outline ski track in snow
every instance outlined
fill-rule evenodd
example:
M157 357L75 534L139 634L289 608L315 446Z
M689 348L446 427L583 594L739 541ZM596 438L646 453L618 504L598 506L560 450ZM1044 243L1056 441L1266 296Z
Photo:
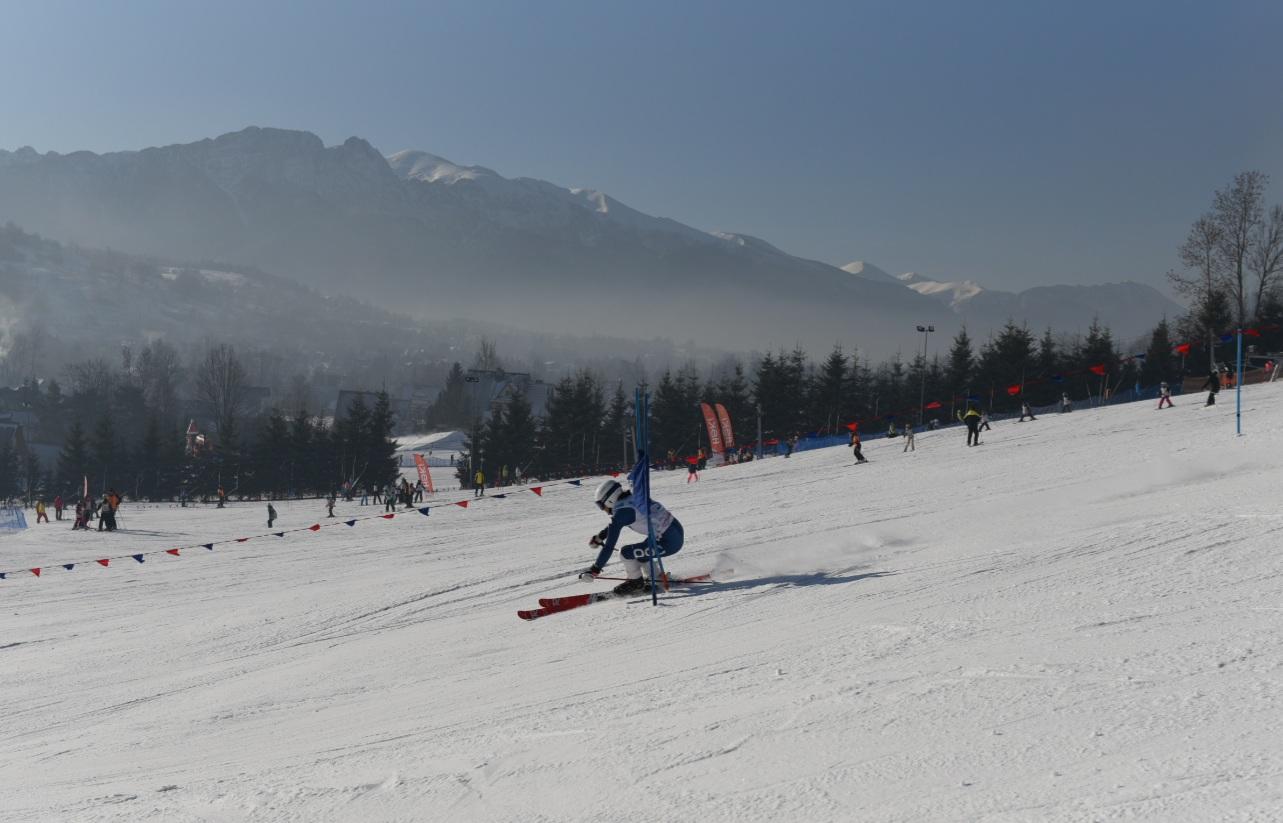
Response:
M126 505L123 534L71 533L68 522L0 538L4 569L77 561L78 567L1 581L0 821L564 821L664 820L1059 821L1283 820L1283 608L1279 608L1283 561L1283 385L1245 390L1245 438L1234 438L1232 404L1207 409L1191 394L1161 413L1145 403L995 424L981 448L965 449L961 430L920 433L915 454L891 440L866 443L870 464L855 469L848 448L833 448L710 471L688 487L684 471L654 475L654 492L685 524L688 544L668 565L676 574L731 570L717 586L674 589L653 609L647 599L596 605L526 624L514 615L540 598L587 591L572 575L592 560L586 537L603 525L588 484L454 508L235 544L97 567L93 559L263 532L263 504L234 504L225 510ZM279 528L307 527L325 514L320 500L279 504ZM341 502L340 518L379 512Z

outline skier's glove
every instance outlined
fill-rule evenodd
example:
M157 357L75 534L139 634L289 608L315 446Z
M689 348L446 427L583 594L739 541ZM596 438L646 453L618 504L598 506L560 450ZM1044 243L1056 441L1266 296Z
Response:
M601 532L591 537L589 543L590 547L597 548L603 546L609 529L603 529Z
M593 582L602 571L600 567L594 565L581 572L578 576L579 580L586 582Z

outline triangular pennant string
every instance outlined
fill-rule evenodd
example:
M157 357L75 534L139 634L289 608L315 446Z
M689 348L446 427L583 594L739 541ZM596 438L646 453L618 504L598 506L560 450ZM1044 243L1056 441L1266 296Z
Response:
M318 532L322 525L318 524L314 524L307 529L313 532Z
M418 509L419 513L425 516L429 516L430 507L423 507Z
M391 513L380 515L381 519L389 520L395 518L395 512Z
M282 532L274 532L273 535L279 538L283 538L286 534L283 530Z
M41 576L41 568L32 568L30 570L33 575L37 577Z
M94 561L106 568L109 565L110 559L108 558L104 558Z
M73 570L75 566L75 563L69 563L67 564L63 564L63 568L69 571Z
M171 549L165 551L166 553L174 556L180 556L180 549L178 548Z
M581 486L583 481L579 480L571 480L567 482L570 483L568 484L575 486Z
M466 509L468 506L470 501L466 500L458 501L454 504Z
M211 543L205 543L207 544L202 544L203 548L204 548L211 551L213 550L213 544Z
M144 563L144 555L140 553L141 554L134 554L130 556L139 563Z
M542 496L542 491L543 489L540 485L535 487L531 487L530 490L531 491L538 496Z
M358 521L354 519L351 520L345 521L345 525L349 527L354 527Z

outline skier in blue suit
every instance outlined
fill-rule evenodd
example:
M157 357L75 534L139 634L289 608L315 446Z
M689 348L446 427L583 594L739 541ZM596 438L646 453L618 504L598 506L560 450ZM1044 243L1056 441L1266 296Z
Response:
M591 538L589 545L601 548L594 564L579 574L580 580L591 581L597 577L614 552L617 542L624 528L628 527L643 535L647 536L647 522L645 514L639 511L630 491L624 489L618 481L612 479L602 483L596 491L596 505L612 518L609 526ZM660 557L670 556L680 550L685 539L682 524L661 504L651 499L649 515ZM642 592L648 586L642 571L648 562L647 539L620 548L627 580L614 588L615 594L626 595Z

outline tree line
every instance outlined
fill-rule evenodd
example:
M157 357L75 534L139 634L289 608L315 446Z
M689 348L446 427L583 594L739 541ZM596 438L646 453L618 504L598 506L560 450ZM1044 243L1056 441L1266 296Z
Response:
M223 490L229 496L327 495L349 484L355 488L382 487L397 477L392 404L387 392L378 393L372 406L358 396L333 424L302 407L286 412L276 408L260 413L248 403L245 371L232 345L212 345L189 375L194 389L191 410L180 404L177 391L181 368L175 351L160 341L147 346L136 360L126 355L119 369L101 360L86 361L71 368L71 390L65 393L57 381L25 383L18 391L20 407L32 410L38 436L63 443L55 462L43 467L33 453L19 455L12 442L0 448L0 498L29 497L76 499L86 488L96 497L111 489L134 499L210 499ZM209 424L209 430L189 437L181 408Z

